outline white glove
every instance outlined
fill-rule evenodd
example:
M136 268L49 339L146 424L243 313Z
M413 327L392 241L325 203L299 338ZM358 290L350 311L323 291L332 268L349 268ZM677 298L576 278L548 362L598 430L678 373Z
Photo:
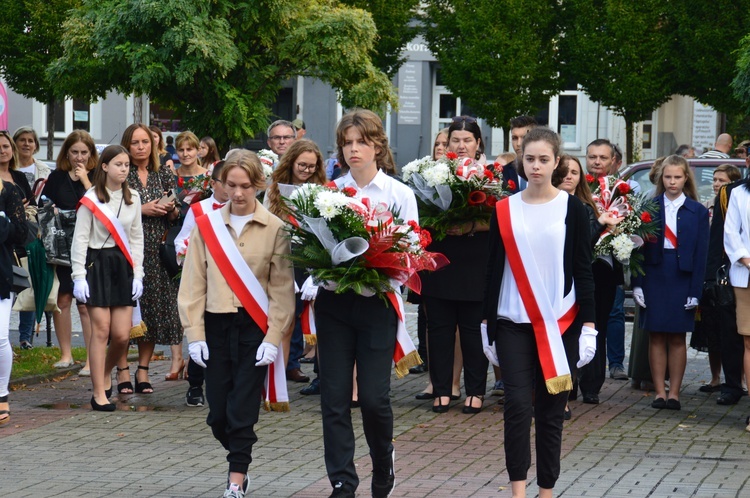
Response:
M596 340L598 333L595 329L587 326L583 326L579 340L579 360L576 367L580 368L589 363L595 356L597 347Z
M698 298L692 297L687 297L687 302L685 306L685 310L690 310L698 306L699 302Z
M191 359L197 364L202 367L206 367L204 360L209 360L209 352L207 344L205 341L195 341L189 343L188 348L189 354Z
M143 292L143 284L141 279L133 279L132 286L132 299L135 301L139 299L142 296Z
M300 290L301 295L300 298L304 301L310 301L315 299L317 295L318 290L318 286L313 283L312 275L305 280Z
M487 325L486 323L480 323L480 330L483 349L484 354L493 366L499 367L499 361L496 349L495 341L490 345L488 338Z
M74 287L73 294L77 301L81 303L85 303L90 296L89 286L86 279L78 279L74 281Z
M254 366L265 366L269 365L275 361L278 353L278 348L272 344L266 342L262 342L257 351L256 356L256 360L258 360Z
M645 308L646 308L645 299L643 291L641 287L634 287L633 290L633 296L634 300L640 307Z

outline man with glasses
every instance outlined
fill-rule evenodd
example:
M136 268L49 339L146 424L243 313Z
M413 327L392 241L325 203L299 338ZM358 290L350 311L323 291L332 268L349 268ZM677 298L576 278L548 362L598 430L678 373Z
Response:
M297 129L292 122L285 120L276 120L268 128L267 132L268 138L267 143L270 149L280 158L291 144L297 139Z

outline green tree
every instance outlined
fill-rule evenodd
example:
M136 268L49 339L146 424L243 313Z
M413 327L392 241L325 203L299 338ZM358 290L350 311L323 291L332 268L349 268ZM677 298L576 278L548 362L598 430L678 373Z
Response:
M373 64L392 78L397 74L398 70L405 60L402 54L402 47L414 38L418 32L418 27L410 22L416 17L416 10L419 5L419 0L341 0L341 3L368 11L372 16L378 31L378 36L371 53Z
M709 105L722 112L730 114L736 113L743 102L734 95L731 84L736 74L739 55L738 49L740 41L748 32L747 17L750 10L750 0L714 0L710 2L669 2L670 17L678 28L672 32L676 47L673 59L678 72L678 93L691 96L704 104Z
M626 120L626 162L633 158L634 123L649 119L654 111L670 99L677 89L677 72L674 64L675 50L673 27L667 15L667 3L662 0L567 0L563 2L564 10L565 35L560 39L561 58L565 62L563 70L566 76L580 85L592 99L608 107Z
M376 31L371 15L362 10L343 6L332 0L271 0L249 1L217 0L206 2L179 0L160 2L141 0L85 0L66 22L63 40L64 55L51 66L49 74L59 83L67 95L88 99L102 98L110 89L125 93L146 94L178 112L187 126L200 134L209 132L221 147L246 139L265 129L270 111L284 80L297 76L316 77L340 91L342 105L382 109L385 103L396 104L397 98L389 78L374 66L369 55L374 46Z
M55 111L55 102L63 97L54 79L47 74L46 70L50 63L62 56L61 38L62 34L62 26L68 11L79 4L79 0L15 0L2 2L3 19L0 23L0 71L10 87L16 92L28 98L34 99L47 105L47 152L47 159L52 160L53 154Z
M559 2L555 0L432 0L427 6L423 19L425 40L439 62L443 80L452 93L458 96L480 117L484 119L492 126L506 129L510 118L522 114L533 114L561 89L560 65L555 43L559 30L558 24Z

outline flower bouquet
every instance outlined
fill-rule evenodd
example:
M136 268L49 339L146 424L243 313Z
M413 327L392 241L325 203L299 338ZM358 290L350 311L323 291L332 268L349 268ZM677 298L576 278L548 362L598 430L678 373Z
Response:
M188 179L184 177L177 177L177 186L181 189L177 196L180 202L189 205L210 197L213 194L210 185L211 176L206 174L201 174Z
M267 149L261 149L257 154L263 168L264 173L266 180L269 180L275 168L278 163L279 159L278 155L272 151Z
M316 282L323 282L326 287L338 293L353 291L362 295L378 295L383 298L397 286L404 285L418 293L422 290L417 272L423 270L435 270L447 264L447 257L424 250L431 242L430 234L413 221L402 225L393 210L383 203L373 204L366 198L359 200L354 198L356 191L351 188L340 189L308 183L298 188L287 201L289 208L289 232L294 243L289 259L298 265L307 269Z
M594 251L594 256L611 255L628 269L632 275L640 275L644 273L642 267L643 255L635 250L643 245L645 240L655 236L659 227L655 219L655 214L658 209L657 203L643 194L636 194L628 183L613 176L605 176L596 178L591 175L586 175L586 180L592 191L592 196L600 214L606 212L625 218L613 228L606 228L595 244Z
M437 161L428 156L408 163L402 170L403 179L415 193L423 226L431 228L436 240L442 240L450 227L467 222L487 222L497 201L511 194L504 187L501 174L503 166L498 163L483 165L469 158L459 159L455 153L451 152ZM515 185L508 185L510 189Z

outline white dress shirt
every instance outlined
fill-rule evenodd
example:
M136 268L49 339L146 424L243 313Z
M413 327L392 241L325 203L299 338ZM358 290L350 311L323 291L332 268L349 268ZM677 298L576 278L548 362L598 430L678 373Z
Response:
M729 277L731 285L735 287L747 288L750 278L750 270L741 263L740 259L750 257L750 192L742 185L734 188L731 192L724 228L724 248L727 255L732 264L729 269Z
M390 207L394 208L398 213L394 212L394 217L397 217L405 222L412 220L418 223L419 218L416 200L414 193L409 187L385 174L381 169L377 173L374 177L368 184L360 189L349 171L346 175L335 180L337 188L342 189L346 187L351 187L357 190L356 198L369 198L373 203L384 202Z
M666 224L676 236L677 234L677 213L680 207L684 204L686 197L683 192L679 197L672 201L669 200L665 195L664 199L665 211L665 222ZM677 249L665 235L664 240L664 249Z

